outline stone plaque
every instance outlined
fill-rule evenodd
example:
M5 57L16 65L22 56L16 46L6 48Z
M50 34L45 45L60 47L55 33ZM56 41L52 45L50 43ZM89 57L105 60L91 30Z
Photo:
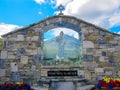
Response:
M95 72L102 73L104 72L104 68L95 68Z
M17 72L18 71L18 67L16 62L14 62L10 64L11 66L11 72Z
M0 77L6 76L5 75L5 69L0 69Z
M83 48L94 48L94 45L92 41L83 41Z
M7 51L1 51L1 59L7 59Z
M24 64L28 64L28 56L21 56L21 63Z
M49 77L54 76L77 76L78 74L77 75L77 70L72 70L68 71L48 71L48 73L47 73Z

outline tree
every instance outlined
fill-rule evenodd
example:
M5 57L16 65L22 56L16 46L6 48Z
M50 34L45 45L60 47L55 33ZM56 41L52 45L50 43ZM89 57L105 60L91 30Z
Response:
M2 39L0 37L0 51L2 48Z

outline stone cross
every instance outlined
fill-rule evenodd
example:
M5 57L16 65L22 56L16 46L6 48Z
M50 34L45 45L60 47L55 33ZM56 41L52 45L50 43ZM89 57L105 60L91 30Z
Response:
M62 11L64 10L64 6L63 5L59 5L58 8L60 11L59 15L63 15Z

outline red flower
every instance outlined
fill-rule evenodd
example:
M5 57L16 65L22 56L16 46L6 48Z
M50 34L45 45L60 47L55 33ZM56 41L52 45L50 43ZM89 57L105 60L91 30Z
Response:
M5 85L8 87L12 87L13 85L13 84L9 82Z

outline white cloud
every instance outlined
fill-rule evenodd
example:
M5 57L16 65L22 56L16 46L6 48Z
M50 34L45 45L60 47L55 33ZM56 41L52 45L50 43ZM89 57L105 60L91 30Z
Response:
M11 24L0 23L0 38L1 36L1 35L5 34L19 28L21 28L21 27L17 25Z
M40 11L37 13L40 15L43 13Z
M120 0L71 0L73 1L68 0L66 0L71 2L64 3L63 0L61 0L61 3L60 0L57 0L56 2L56 6L60 4L64 4L63 5L65 4L65 8L64 13L66 15L71 15L79 18L91 23L98 25L102 27L107 28L111 27L111 25L113 25L120 24L120 14L115 14L118 9L120 6Z
M58 6L62 4L64 6L65 6L69 3L73 1L74 0L57 0L53 2L57 5L55 6Z
M36 3L41 4L45 2L45 0L34 0Z
M72 30L73 29L63 28L57 28L53 29L53 34L54 36L58 36L62 30L64 33L65 34L67 34L74 37L75 38L79 39L79 37L78 33Z
M120 34L120 30L119 32L116 33L119 34Z
M110 22L110 26L113 26L120 25L120 11L119 13L115 13L109 20Z

